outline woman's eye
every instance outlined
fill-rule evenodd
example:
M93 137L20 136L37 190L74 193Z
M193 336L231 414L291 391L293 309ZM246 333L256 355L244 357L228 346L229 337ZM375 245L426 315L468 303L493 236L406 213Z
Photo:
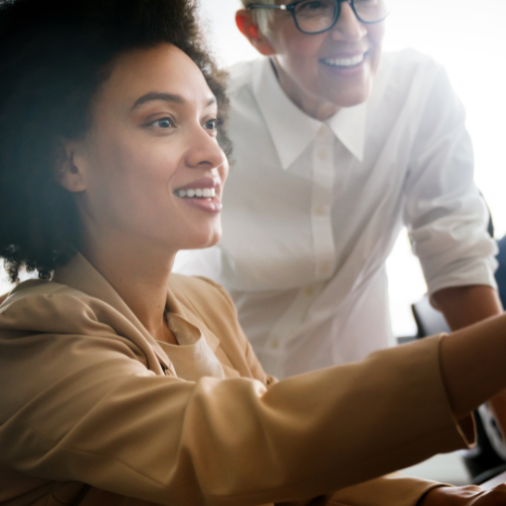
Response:
M209 120L204 124L204 128L208 130L215 131L217 130L219 124L219 120L216 118L212 118L214 119Z
M153 126L157 126L157 127L165 129L171 128L175 126L173 121L172 118L166 117L159 119L152 123Z

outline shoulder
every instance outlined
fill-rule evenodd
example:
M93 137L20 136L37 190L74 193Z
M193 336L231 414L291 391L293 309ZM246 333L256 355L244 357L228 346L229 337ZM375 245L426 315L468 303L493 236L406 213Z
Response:
M70 287L52 281L30 280L18 285L8 296L0 307L0 330L11 331L50 333L79 334L111 333L111 326L101 323L102 319L99 315L107 311L107 304Z
M408 49L396 52L384 52L369 101L368 110L370 126L377 131L379 125L391 124L392 132L399 132L408 143L416 138L418 126L423 119L427 117L427 122L439 122L444 118L448 111L455 111L460 119L461 113L454 92L444 67L431 57L412 49Z
M374 93L376 97L382 100L384 98L400 100L409 100L414 97L421 97L427 94L438 80L442 77L446 80L446 73L444 67L431 57L413 49L406 49L398 52L386 52L383 54L375 81L374 89Z
M393 76L402 73L411 73L438 72L444 70L443 66L430 56L413 49L410 48L399 51L383 53L380 68L380 72L383 71L391 72Z

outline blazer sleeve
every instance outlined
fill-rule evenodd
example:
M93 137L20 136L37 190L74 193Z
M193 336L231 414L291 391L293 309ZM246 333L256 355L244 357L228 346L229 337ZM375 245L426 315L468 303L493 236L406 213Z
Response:
M331 495L329 500L325 506L417 506L421 498L431 490L438 487L447 486L441 483L414 478L406 476L400 473L392 473L392 474L372 480L350 487L341 490Z
M417 506L422 498L432 489L449 486L442 483L415 478L406 476L400 473L394 473L340 490L325 496L320 496L307 501L300 501L279 503L275 506Z
M157 375L145 367L128 340L97 324L88 307L74 297L63 294L52 298L51 305L60 304L62 318L89 318L90 333L12 332L0 329L0 458L6 466L31 476L60 481L79 481L103 490L164 505L254 505L316 497L406 467L437 453L464 447L474 436L466 423L457 424L451 413L439 370L439 341L437 337L371 355L366 361L286 379L268 387L260 381L246 378L227 379L203 378L194 384L174 377ZM30 309L24 306L2 308L2 322L19 313ZM33 312L44 312L44 299L33 297Z

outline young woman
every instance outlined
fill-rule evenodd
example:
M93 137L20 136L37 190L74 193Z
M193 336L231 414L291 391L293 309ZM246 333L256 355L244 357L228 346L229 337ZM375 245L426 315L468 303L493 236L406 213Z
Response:
M500 318L446 338L437 337L374 355L362 363L317 372L277 383L263 372L240 329L231 300L220 287L204 279L170 275L177 250L211 246L220 238L221 197L228 169L220 117L226 104L219 73L200 45L191 2L182 0L11 0L0 2L0 250L14 281L21 266L38 270L40 279L19 284L0 306L0 504L19 505L257 505L274 503L412 506L505 504L506 490L501 487L490 493L474 488L456 489L396 475L376 478L440 452L461 448L474 440L470 410L506 386L506 319Z

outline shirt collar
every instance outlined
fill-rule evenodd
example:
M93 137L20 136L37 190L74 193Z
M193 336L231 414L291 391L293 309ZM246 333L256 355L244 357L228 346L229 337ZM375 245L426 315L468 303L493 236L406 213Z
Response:
M336 136L360 162L363 158L366 114L366 103L354 107L341 109L338 113L324 122L319 121L305 114L288 98L280 86L268 58L258 60L258 65L255 69L253 81L253 91L261 112L271 136L282 165L283 169L287 169L302 153L312 141L323 124L327 124Z
M367 101L354 107L343 108L336 114L330 118L325 122L331 129L344 146L350 151L355 158L361 162L363 161L365 141L365 136L367 113Z

